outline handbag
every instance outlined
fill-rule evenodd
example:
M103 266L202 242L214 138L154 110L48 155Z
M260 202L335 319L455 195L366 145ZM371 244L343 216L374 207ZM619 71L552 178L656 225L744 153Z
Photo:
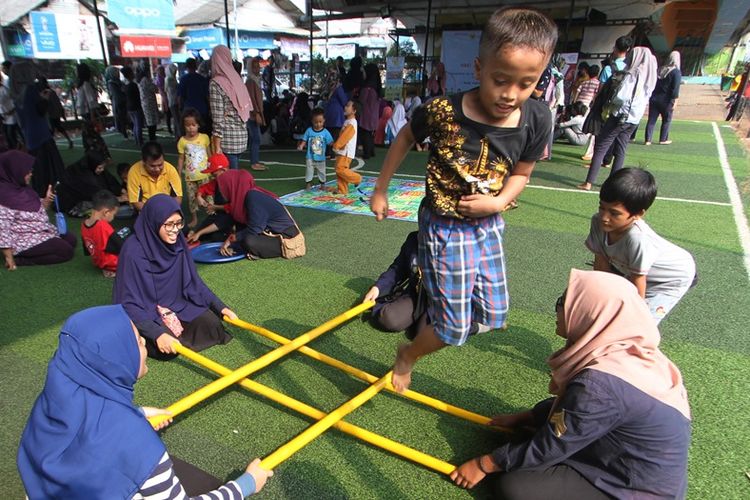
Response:
M169 309L163 306L157 305L157 310L161 318L164 325L175 337L179 337L183 332L183 327L179 319L175 313Z
M297 229L298 234L290 238L286 238L280 234L275 234L272 236L278 236L281 240L281 247L282 257L286 259L292 259L306 255L306 246L305 237L294 219L286 208L285 206L284 208Z

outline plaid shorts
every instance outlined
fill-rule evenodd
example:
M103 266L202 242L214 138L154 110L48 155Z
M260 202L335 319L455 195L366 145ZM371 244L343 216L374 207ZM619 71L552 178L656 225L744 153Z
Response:
M436 335L446 344L461 345L466 341L473 321L495 328L501 327L505 322L509 304L508 292L505 277L505 265L502 238L504 223L502 216L498 214L479 219L455 219L436 215L423 203L419 213L419 264L423 274L423 284L427 292L429 314L434 326Z

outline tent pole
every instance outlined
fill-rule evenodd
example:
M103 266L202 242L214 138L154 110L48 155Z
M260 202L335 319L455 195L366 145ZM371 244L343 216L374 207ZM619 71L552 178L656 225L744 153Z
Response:
M105 66L108 66L107 54L106 47L104 41L100 21L97 0L93 0L93 3L95 18L99 40L102 52L102 56Z
M228 0L224 0L225 25L226 36L227 46L230 50L231 53L231 38L229 26L228 11Z
M425 93L425 88L427 79L426 78L427 54L429 38L431 16L432 0L428 0L428 5L425 36L424 49L423 60L422 64L421 87L420 97L423 97Z
M309 0L309 16L310 20L309 29L309 73L308 77L309 81L309 94L312 95L313 89L313 7L312 0Z

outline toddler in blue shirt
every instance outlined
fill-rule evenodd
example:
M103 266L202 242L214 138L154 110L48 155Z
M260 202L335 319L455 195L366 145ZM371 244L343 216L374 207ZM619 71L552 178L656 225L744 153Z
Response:
M311 189L315 170L316 172L321 186L325 185L326 179L326 147L334 142L330 132L324 128L325 121L324 116L324 110L320 108L315 108L312 112L312 126L308 127L298 145L298 150L302 151L307 146L306 162L305 189Z

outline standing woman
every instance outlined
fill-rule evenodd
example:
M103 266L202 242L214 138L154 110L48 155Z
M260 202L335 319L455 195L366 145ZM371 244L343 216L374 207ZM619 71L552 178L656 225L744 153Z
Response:
M250 113L250 117L247 123L249 142L251 169L258 171L266 170L266 167L259 161L259 151L261 139L260 128L266 124L264 115L260 68L260 58L256 57L249 60L248 74L245 84L252 103L252 109Z
M159 119L158 107L156 97L158 91L157 87L149 76L148 71L146 66L141 65L136 72L136 78L140 95L141 105L145 124L148 130L149 141L156 141L156 130Z
M212 77L209 84L209 100L211 116L213 122L212 141L212 153L223 153L228 157L230 164L230 169L238 169L240 155L247 149L248 135L246 124L250 117L253 107L248 90L233 65L230 50L224 45L217 45L213 50L211 57L211 67Z
M244 227L225 241L221 251L224 255L231 255L237 252L243 252L251 259L282 257L280 235L284 238L292 238L300 234L296 223L284 206L277 199L277 194L256 186L252 174L244 170L227 172L218 177L217 181L219 189L229 206L229 212L236 224Z
M36 159L33 167L34 173L31 183L32 187L39 197L45 196L51 186L61 179L65 167L50 130L47 114L48 101L42 95L42 91L37 82L38 70L32 61L22 61L12 65L10 72L10 93L15 105L16 114L20 123L28 152Z
M657 67L655 58L648 48L639 46L632 49L626 57L625 63L627 68L625 76L616 96L610 106L609 115L596 137L593 157L586 180L576 188L589 191L595 181L604 159L609 150L613 145L614 161L611 172L615 172L623 167L626 151L633 133L642 118L651 95L654 89L657 78ZM597 109L592 105L592 113Z
M5 267L9 270L15 270L17 266L57 264L73 259L76 239L70 232L60 236L56 228L50 224L47 211L55 197L50 188L42 199L29 185L35 160L31 155L15 150L0 154L0 249L4 255Z
M172 343L176 341L194 350L203 350L215 345L228 343L232 338L223 328L220 317L224 315L236 319L236 314L229 308L207 287L198 274L181 230L185 224L183 215L177 202L166 194L158 194L148 199L136 221L133 235L126 240L119 255L118 267L113 290L113 302L122 305L140 332L145 338L149 356L158 359L170 359L176 355Z
M337 138L344 121L344 108L349 99L349 97L341 81L339 81L340 72L329 72L329 80L330 88L329 95L324 114L326 128L334 139Z
M446 95L446 70L443 62L439 62L434 68L427 83L427 87L430 97L434 97Z
M666 145L673 143L669 138L669 132L673 111L679 97L681 78L680 62L681 58L679 51L672 51L669 55L668 63L660 68L657 82L649 103L649 112L648 121L645 133L645 144L650 146L653 131L657 118L661 116L661 124L659 144Z
M168 65L166 69L165 88L168 109L172 124L171 126L175 137L178 138L182 137L182 131L181 114L179 108L177 72L178 68L174 63Z
M82 138L83 146L85 151L94 150L100 152L106 159L111 159L111 155L106 144L99 133L102 128L102 124L98 110L98 92L92 82L92 76L90 67L84 63L80 63L77 67L77 104L79 113L82 119Z
M122 75L129 82L125 85L126 107L132 126L133 136L137 146L142 147L144 142L142 133L143 121L143 113L141 104L140 91L138 85L135 80L133 69L129 66L122 67Z
M166 71L164 66L162 64L156 68L156 73L155 84L157 88L161 103L161 112L164 114L165 120L169 134L173 134L172 126L171 113L168 102L166 91Z
M377 128L379 117L379 104L382 93L382 88L379 71L377 65L373 63L370 63L365 66L365 79L360 90L358 99L362 106L362 115L358 121L359 129L358 133L363 151L362 159L367 159L375 155L374 146L374 133Z
M123 82L121 80L121 74L119 68L115 66L110 66L106 68L104 77L106 86L109 94L112 105L112 111L114 119L115 129L122 134L125 139L128 139L128 125L126 99Z

